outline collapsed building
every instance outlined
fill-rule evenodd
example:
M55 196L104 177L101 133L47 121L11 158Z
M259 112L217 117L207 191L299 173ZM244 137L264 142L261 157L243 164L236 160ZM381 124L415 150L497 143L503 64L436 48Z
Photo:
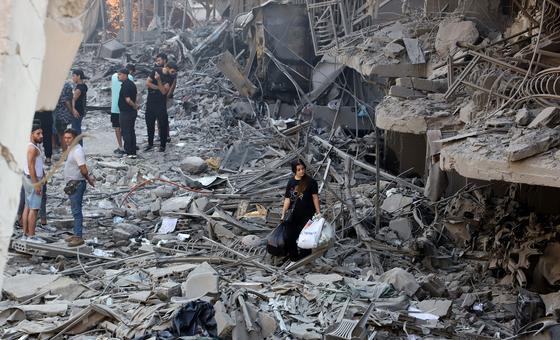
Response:
M553 198L558 189L560 123L557 38L560 9L558 0L488 1L451 0L369 1L219 1L204 7L222 19L201 25L190 1L97 2L82 49L73 64L92 74L89 110L103 113L109 105L107 78L124 61L136 63L140 82L148 75L154 54L165 51L181 65L176 96L170 107L172 138L180 141L166 154L138 160L116 159L93 146L93 175L100 184L87 203L88 244L73 250L56 242L69 226L60 174L54 173L50 219L61 231L42 246L13 239L0 308L0 324L4 338L82 336L87 332L106 337L163 339L195 334L237 339L287 338L302 339L334 339L355 337L375 339L404 338L528 338L537 334L553 339L559 331L558 208ZM278 264L265 253L266 237L280 220L280 201L289 175L289 161L302 157L320 185L324 215L336 227L336 242L299 262ZM87 126L94 135L104 120L93 114ZM187 323L196 324L199 332L189 333Z

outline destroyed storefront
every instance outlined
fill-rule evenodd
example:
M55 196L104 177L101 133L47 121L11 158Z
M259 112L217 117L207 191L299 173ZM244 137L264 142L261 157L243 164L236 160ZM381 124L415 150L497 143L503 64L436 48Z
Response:
M539 332L553 338L558 329L558 232L556 215L543 214L525 202L548 201L541 191L521 183L556 187L556 109L554 22L548 22L558 5L556 1L539 2L477 1L234 2L216 5L229 19L200 23L177 20L183 1L156 1L163 7L145 12L143 21L161 22L152 36L141 36L145 26L131 26L134 42L106 37L98 44L83 46L73 65L90 74L85 146L96 187L88 189L84 203L86 245L69 249L62 240L71 231L72 219L61 172L54 170L49 184L48 217L56 233L39 232L47 244L32 244L18 239L22 229L16 227L0 307L2 338L71 338L168 339L191 335L238 339L329 339L354 337L363 339L498 338L528 338ZM156 53L165 52L180 65L177 88L168 105L171 143L165 153L140 153L138 159L118 158L112 152L112 134L106 113L110 104L109 77L124 62L136 63L138 89L145 107L145 81ZM309 174L317 180L322 214L335 229L335 241L299 262L289 262L266 254L267 238L279 223L287 180L293 176L289 163L298 158L304 160ZM136 126L140 141L146 133L142 107ZM152 2L132 1L132 16L137 5Z

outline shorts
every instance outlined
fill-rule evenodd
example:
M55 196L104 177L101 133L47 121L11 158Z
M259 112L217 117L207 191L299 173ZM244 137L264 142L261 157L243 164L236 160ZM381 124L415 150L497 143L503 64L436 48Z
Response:
M26 206L30 209L35 210L39 210L41 205L41 195L37 194L35 190L35 188L32 184L30 180L30 177L26 176L24 179L25 202Z
M111 119L112 127L115 128L120 128L119 118L119 114L117 113L111 113Z

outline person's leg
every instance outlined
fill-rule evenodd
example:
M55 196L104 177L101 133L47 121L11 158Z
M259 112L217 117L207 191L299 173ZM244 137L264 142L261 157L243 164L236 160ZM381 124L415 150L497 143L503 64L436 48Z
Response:
M23 213L25 206L25 192L23 186L23 184L20 191L20 198L18 207L17 216L19 224L23 227L23 223L22 219Z
M22 227L24 235L24 236L28 236L29 231L28 230L28 218L30 210L29 209L27 204L25 204L24 209L22 215Z
M71 122L71 128L79 133L77 134L80 135L81 135L82 131L81 127L83 116L80 116L80 118L75 118L74 116ZM83 139L79 142L83 147Z
M122 149L123 145L122 144L122 136L121 129L122 128L119 127L115 128L115 133L117 141L118 147L120 149Z
M69 197L71 205L71 209L74 220L74 226L73 231L75 236L82 237L83 233L83 219L82 208L83 198L86 186L86 182L81 180L77 187L75 192L71 195Z
M39 216L40 216L40 222L43 226L47 224L47 215L46 208L47 196L47 192L46 194L47 187L46 183L45 183L42 188L41 201Z
M151 111L146 111L145 116L146 125L147 129L148 137L148 145L153 147L155 129L155 125L156 119L157 117L155 113Z
M167 112L163 111L158 116L159 130L159 134L160 136L164 136L164 138L160 138L160 145L162 149L166 149L167 139L168 121L168 117Z
M41 125L43 132L43 146L45 154L46 159L49 163L52 156L52 138L53 120L52 111L45 111L40 113L41 121Z
M123 144L125 152L129 152L128 151L130 147L129 133L128 128L126 124L126 119L127 113L120 112L119 117L119 123L121 127L121 132L123 140Z
M136 153L137 147L137 143L135 129L135 123L137 116L137 112L134 112L132 115L130 124L132 145L132 149L134 152L135 155Z
M29 211L27 219L27 236L31 237L36 235L35 234L35 230L37 218L38 213L39 209L29 209Z
M111 113L111 120L112 126L115 130L115 134L118 146L118 149L122 150L122 138L120 124L119 114L117 113Z

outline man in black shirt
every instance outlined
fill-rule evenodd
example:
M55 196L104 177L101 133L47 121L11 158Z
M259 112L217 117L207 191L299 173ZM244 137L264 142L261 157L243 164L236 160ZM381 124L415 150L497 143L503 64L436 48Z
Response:
M155 128L155 123L157 119L160 139L160 151L165 151L167 141L168 127L168 120L166 104L167 100L167 95L172 82L172 75L176 74L177 70L177 67L175 63L170 62L162 68L156 68L148 78L146 84L148 89L148 93L146 105L146 112L145 116L148 135L148 146L144 149L147 151L153 148Z
M120 113L119 116L119 120L121 128L122 137L124 142L124 150L127 155L134 156L136 155L136 146L135 123L137 115L138 105L136 104L137 94L137 89L135 84L128 77L129 71L126 69L121 69L118 73L118 78L122 83L122 84L119 94L118 104Z
M72 113L74 118L72 119L71 124L72 129L76 130L80 134L82 133L81 124L86 112L85 112L87 96L87 92L88 88L84 81L89 78L85 76L83 70L79 69L75 69L72 73L72 80L76 85L73 92L72 105ZM80 140L80 144L83 145L83 140Z

